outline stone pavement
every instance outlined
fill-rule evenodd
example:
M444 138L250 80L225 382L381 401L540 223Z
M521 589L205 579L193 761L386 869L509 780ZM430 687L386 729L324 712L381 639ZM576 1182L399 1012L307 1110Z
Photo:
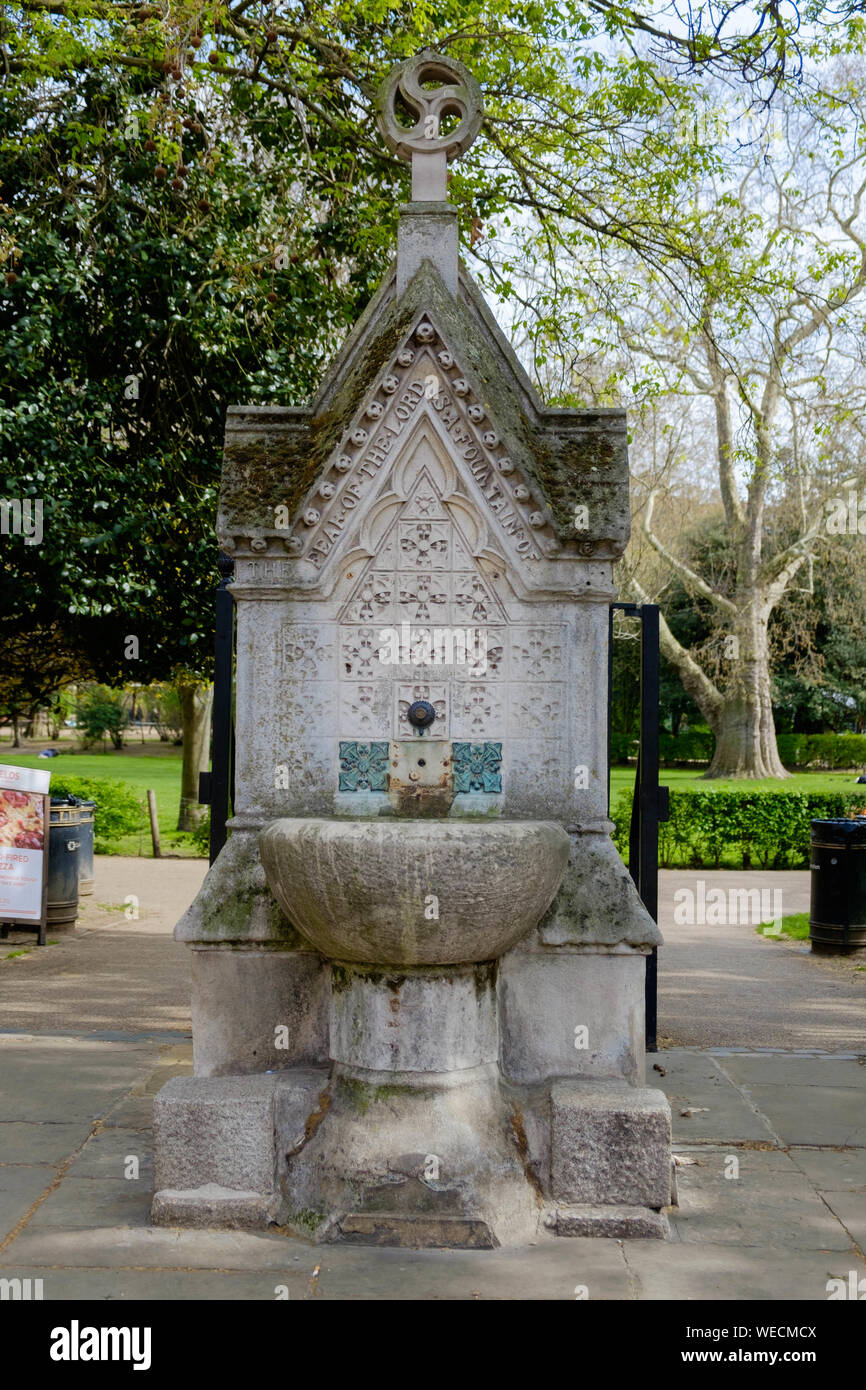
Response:
M558 1239L545 1235L529 1248L495 1251L417 1251L309 1245L280 1233L198 1232L149 1227L152 1096L170 1076L190 1071L187 955L170 937L172 923L199 883L205 867L200 862L99 859L96 896L84 908L81 931L57 945L0 961L0 1278L41 1277L45 1299L274 1299L283 1286L291 1299L569 1299L584 1288L592 1300L826 1300L828 1279L866 1278L866 1044L863 1040L864 975L852 964L818 963L796 947L761 939L750 926L674 928L670 923L673 888L698 876L663 876L662 1030L677 1042L709 1039L709 1048L671 1046L648 1060L647 1081L668 1091L673 1112L681 1205L671 1211L672 1241ZM784 912L795 911L809 876L789 875ZM130 893L139 898L139 918L127 921L121 904ZM0 957L29 947L32 937L2 943ZM771 1049L780 1035L788 1050Z
M0 1278L42 1278L44 1299L274 1299L283 1285L292 1299L572 1299L581 1285L591 1300L826 1300L828 1279L866 1279L866 1066L863 1059L838 1055L672 1050L659 1055L666 1074L649 1073L672 1097L681 1205L671 1211L672 1241L558 1239L544 1235L528 1248L494 1251L410 1251L307 1244L276 1231L265 1233L185 1231L150 1227L151 1153L150 1116L153 1093L171 1076L190 1068L190 1045L6 1035L0 1042L3 1098L0 1129Z

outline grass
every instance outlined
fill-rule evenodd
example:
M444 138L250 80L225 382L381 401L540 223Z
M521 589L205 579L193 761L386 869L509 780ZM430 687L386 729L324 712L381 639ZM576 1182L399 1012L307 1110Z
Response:
M767 931L763 925L756 928L758 934L766 935L771 938L783 936L793 940L809 940L809 913L799 913L783 917L781 923L781 929L778 933L773 930Z
M63 776L112 780L128 783L142 803L139 831L116 841L112 848L114 854L151 857L152 851L146 796L148 788L155 791L162 852L166 855L197 856L198 851L187 836L176 830L180 802L182 750L176 746L153 742L118 750L76 752L63 747L59 757L50 760L40 759L36 754L15 752L0 743L0 763L38 768L56 775L58 779Z
M703 769L661 768L659 782L677 791L696 789L708 790L805 791L815 793L854 790L858 773L853 772L798 772L785 779L763 779L748 781L728 779L704 779ZM634 789L635 767L631 766L611 768L611 804L614 804L621 791ZM866 802L866 786L864 786L864 802Z

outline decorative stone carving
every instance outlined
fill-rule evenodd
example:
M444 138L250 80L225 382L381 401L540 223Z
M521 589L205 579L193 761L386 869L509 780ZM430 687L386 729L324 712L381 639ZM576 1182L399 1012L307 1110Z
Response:
M340 791L387 791L388 785L389 751L387 742L362 743L355 741L341 741L339 748L340 767L339 784Z
M470 742L454 742L454 788L456 793L482 792L489 793L500 793L502 789L501 767L502 757L502 744L497 742L474 743Z

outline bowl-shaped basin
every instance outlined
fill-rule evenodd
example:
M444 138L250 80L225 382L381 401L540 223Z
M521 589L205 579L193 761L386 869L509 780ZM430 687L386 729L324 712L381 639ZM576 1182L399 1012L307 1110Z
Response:
M538 923L556 893L569 856L569 838L557 823L532 821L462 822L451 820L348 820L317 818L285 818L272 822L260 835L261 856L271 890L294 926L326 957L340 961L398 965L452 964L486 961L500 956Z

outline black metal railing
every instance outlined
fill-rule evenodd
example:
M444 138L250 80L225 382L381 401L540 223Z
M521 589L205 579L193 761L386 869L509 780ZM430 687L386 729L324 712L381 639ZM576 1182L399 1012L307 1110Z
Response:
M629 871L644 905L654 921L658 922L658 826L669 817L669 788L659 786L659 606L654 604L615 603L610 605L609 624L608 711L608 744L610 739L610 719L613 677L613 618L615 610L637 618L641 621L640 657L640 733L629 837ZM657 1051L657 1011L658 951L654 946L646 960L645 997L645 1034L647 1051ZM608 805L610 809L610 771L608 771ZM608 746L608 766L610 770L610 747Z
M215 656L211 772L199 774L199 802L210 806L209 860L212 865L227 840L226 823L230 816L234 797L234 732L233 707L235 606L229 586L234 572L234 563L230 556L220 551L218 562L221 579L217 586L215 604Z

